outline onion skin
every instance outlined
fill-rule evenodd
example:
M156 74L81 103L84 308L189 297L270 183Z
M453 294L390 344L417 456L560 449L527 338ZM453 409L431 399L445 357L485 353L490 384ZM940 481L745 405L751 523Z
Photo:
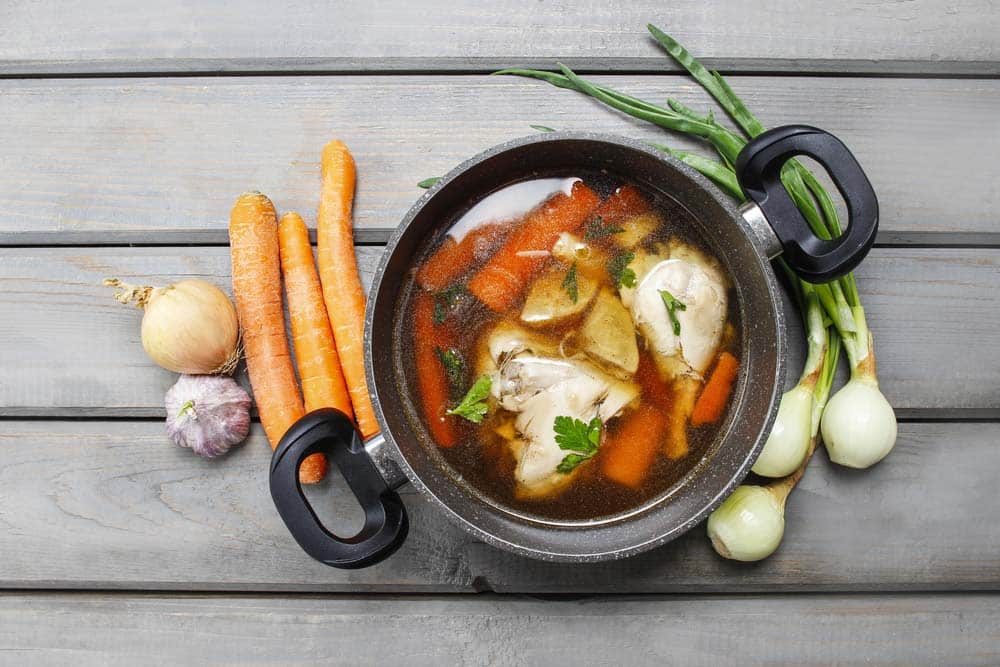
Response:
M741 485L710 516L707 523L707 531L713 546L717 553L727 559L749 562L762 560L776 551L782 539L784 530L784 504L767 488L759 486Z
M753 473L774 479L792 474L802 463L808 454L811 438L811 421L814 398L812 388L798 384L782 396L776 420L760 455L752 468Z
M830 399L822 416L821 427L824 443L831 461L842 466L859 469L868 468L882 460L893 448L897 435L897 423L893 409L878 387L877 381L870 376L859 375L853 378Z

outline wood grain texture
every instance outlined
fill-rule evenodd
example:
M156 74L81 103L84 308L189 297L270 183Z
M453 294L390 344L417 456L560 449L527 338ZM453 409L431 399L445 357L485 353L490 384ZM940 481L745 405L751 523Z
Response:
M383 240L421 193L416 182L448 171L465 159L500 142L533 132L529 125L539 123L560 129L610 132L669 143L679 148L704 148L607 109L580 94L513 77L460 76L15 80L0 83L0 142L5 152L0 164L0 244L224 243L228 212L236 195L250 188L268 193L281 209L296 209L311 220L318 202L320 147L333 136L342 138L353 150L360 175L355 217L361 240ZM907 243L907 234L952 234L969 241L1000 243L996 212L1000 207L992 147L1000 146L1000 127L994 112L1000 105L1000 80L882 79L794 77L732 77L732 84L766 125L806 121L839 135L857 155L880 195L882 237L894 243ZM596 76L597 80L657 102L671 94L697 109L708 109L708 96L684 76Z
M214 664L487 665L650 665L677 664L714 667L738 657L740 665L990 665L1000 660L1000 606L996 595L952 595L860 597L667 597L544 601L493 597L346 598L309 597L299 598L200 596L150 596L91 594L16 594L0 597L0 646L6 658L26 666L51 662L112 665L157 664Z
M883 3L852 0L836 3L757 0L735 3L722 0L677 0L668 5L652 0L605 2L597 0L569 3L505 0L486 3L408 2L396 0L375 3L358 0L331 3L312 0L285 7L261 0L232 4L173 0L142 8L125 0L74 3L69 6L14 0L0 10L0 74L125 72L333 70L487 70L503 64L544 64L558 57L582 68L670 68L644 28L651 21L673 34L709 65L730 70L997 73L999 20L995 5L988 0L923 0Z
M272 505L266 486L270 449L255 424L250 440L221 460L205 461L169 443L159 421L7 421L0 422L0 443L5 461L0 471L0 551L4 556L0 579L1 588L57 588L290 591L311 592L466 592L579 593L1000 590L1000 527L993 519L1000 511L1000 496L993 492L1000 455L997 423L902 423L897 447L885 462L865 473L836 468L820 452L788 504L785 542L774 556L759 564L737 564L715 556L700 526L670 545L622 562L586 565L547 564L510 555L469 538L409 486L401 492L411 520L410 538L398 553L374 568L352 571L331 569L312 560L293 542ZM344 513L353 502L338 475L312 497L318 512L335 531L357 524L357 512Z
M139 340L141 312L114 302L111 289L100 286L103 278L112 275L128 282L162 285L184 278L204 278L230 291L230 261L227 247L185 247L177 248L0 248L0 399L0 416L162 416L163 395L176 376L155 366L144 354ZM1000 283L1000 250L876 249L857 272L870 325L875 335L882 389L897 408L911 412L922 410L977 409L996 416L1000 410L1000 357L989 352L1000 346L1000 311L995 306L995 286ZM789 305L790 339L789 384L794 380L804 356L798 319ZM382 251L380 247L358 247L359 262L366 290Z

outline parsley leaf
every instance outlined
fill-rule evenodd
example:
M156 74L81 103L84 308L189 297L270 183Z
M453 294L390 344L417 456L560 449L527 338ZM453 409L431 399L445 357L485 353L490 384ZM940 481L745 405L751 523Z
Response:
M578 300L577 267L576 261L571 266L561 284L562 288L566 291L572 302L572 303L576 304Z
M631 288L636 286L636 276L633 270L627 267L635 258L634 252L625 252L614 255L608 262L606 267L611 278L615 286L623 286Z
M679 336L681 332L681 326L677 315L677 311L685 311L687 305L677 299L667 290L659 290L660 295L666 308L672 327L675 336Z
M428 189L438 182L443 177L431 177L421 181L417 183L417 186L424 189Z
M461 386L464 376L464 363L458 352L453 347L446 350L436 347L435 352L445 369L450 387L453 388Z
M448 315L448 311L453 308L465 291L465 287L462 283L457 283L439 292L435 296L435 300L433 316L433 320L435 324L440 324L444 322Z
M488 405L484 400L489 396L491 388L491 379L489 375L485 374L478 378L458 405L454 408L446 411L446 414L460 416L473 423L481 423L488 411Z
M583 462L591 458L597 453L600 442L601 431L603 424L600 418L595 417L589 423L567 416L557 416L554 421L555 440L560 449L568 450L574 453L566 455L557 467L558 472L565 474L570 472Z
M567 474L571 472L579 465L592 457L592 454L567 454L564 458L557 466L556 470L560 473Z
M612 224L604 224L603 220L600 216L596 216L588 221L586 225L585 239L590 240L596 240L624 232L624 228L620 226Z

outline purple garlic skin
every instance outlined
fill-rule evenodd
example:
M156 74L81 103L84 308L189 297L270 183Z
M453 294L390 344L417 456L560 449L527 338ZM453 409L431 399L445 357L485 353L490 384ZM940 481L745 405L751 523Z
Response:
M165 398L167 434L175 444L192 449L197 454L206 458L213 458L225 453L233 446L243 441L249 433L251 400L247 392L230 376L210 375L181 375L177 381L167 392Z

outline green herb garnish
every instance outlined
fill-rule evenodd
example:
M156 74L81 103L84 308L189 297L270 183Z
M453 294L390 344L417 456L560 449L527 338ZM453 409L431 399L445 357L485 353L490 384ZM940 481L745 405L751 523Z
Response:
M577 267L575 261L571 266L561 284L562 288L566 291L572 302L572 303L576 304L578 300Z
M585 239L590 240L598 240L612 235L621 233L625 231L623 227L612 224L604 224L603 218L596 216L588 221L586 225Z
M623 286L632 288L636 286L636 276L633 270L627 267L635 258L635 254L631 252L617 253L607 264L607 270L615 286Z
M461 386L464 378L464 363L461 356L455 349L451 348L444 350L439 347L435 347L435 352L445 369L449 384L452 389Z
M485 374L477 379L461 401L455 408L447 410L446 414L460 416L471 422L478 424L482 422L488 410L488 406L485 400L490 395L491 385L491 379L489 375Z
M536 125L532 124L530 127L540 132L556 132L553 128L541 125Z
M424 189L428 189L440 181L442 177L431 177L423 180L417 183L417 186Z
M459 282L435 294L435 300L433 316L433 320L435 324L440 324L444 322L447 317L449 310L454 306L465 291L465 286Z
M566 455L557 467L558 472L565 474L570 472L583 462L591 458L597 453L600 442L601 431L603 424L600 418L595 417L589 423L567 416L557 416L554 421L555 440L560 449L572 451L573 453Z
M677 299L667 290L659 290L660 295L666 308L673 330L674 336L679 336L681 332L681 326L677 315L677 311L685 311L687 305Z

